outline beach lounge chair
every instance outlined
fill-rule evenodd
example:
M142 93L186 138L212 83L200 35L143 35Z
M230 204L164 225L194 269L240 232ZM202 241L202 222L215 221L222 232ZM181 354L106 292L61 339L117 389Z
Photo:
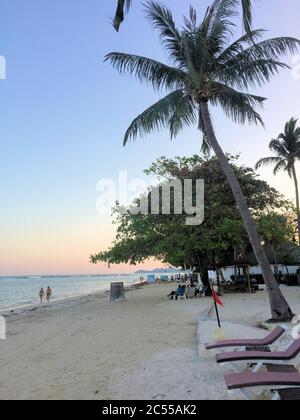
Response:
M256 370L259 370L263 363L271 361L276 362L288 361L293 359L297 357L300 352L300 338L291 344L287 350L283 351L272 351L268 352L256 351L247 351L239 352L241 351L221 353L216 356L217 363L223 364L224 363L233 362L248 361L253 362L258 361L260 362L257 366Z
M187 286L186 293L186 297L189 299L193 299L195 297L196 287L194 286Z
M280 371L252 373L227 374L224 378L228 391L236 390L240 390L247 399L252 399L245 389L254 388L264 392L269 389L274 393L273 400L283 399L284 400L300 400L300 374L292 365L290 370L284 372ZM279 387L279 389L274 389L274 387Z
M270 334L265 337L261 339L241 339L227 340L210 343L206 344L205 347L208 351L209 350L232 347L247 347L266 346L270 345L274 343L284 334L286 330L282 327L276 327Z
M280 372L260 372L258 373L234 373L225 375L225 382L228 390L232 390L236 389L256 387L262 387L287 386L300 387L300 372L290 372L286 373Z

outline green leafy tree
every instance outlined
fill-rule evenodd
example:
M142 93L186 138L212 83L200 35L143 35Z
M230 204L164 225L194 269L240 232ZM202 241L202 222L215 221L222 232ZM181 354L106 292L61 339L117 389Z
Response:
M283 246L288 244L292 242L293 238L294 231L288 217L288 205L285 210L287 211L283 214L279 214L275 212L271 212L267 214L262 215L259 220L259 227L258 225L259 232L265 243L272 251L274 259L275 265L275 273L278 280L279 269L278 271L278 260L277 256L279 251Z
M298 119L291 118L286 124L283 133L279 134L278 138L271 141L268 148L276 155L269 157L263 158L258 161L256 165L256 169L265 166L274 165L274 176L281 170L287 172L290 178L293 179L295 187L296 202L297 218L298 230L299 244L300 246L300 205L299 188L296 170L295 166L296 162L300 160L300 127L297 127Z
M208 286L208 269L214 267L216 262L220 265L228 261L228 256L232 259L234 246L248 246L248 238L240 216L230 187L221 169L217 159L213 157L204 159L198 156L186 158L167 159L163 157L154 162L145 174L157 176L163 184L179 178L183 184L184 179L205 179L205 219L203 224L198 226L186 226L185 221L185 212L181 215L163 215L161 211L158 215L133 215L119 206L114 207L115 222L118 226L116 239L111 248L92 257L94 263L101 261L110 264L130 263L134 265L143 262L147 259L153 257L173 266L182 267L196 267L200 270L203 283ZM258 220L273 212L277 208L285 208L288 204L276 190L270 187L265 181L258 179L252 169L236 166L237 157L229 156L230 164L236 175L248 200L253 216ZM171 209L175 198L171 195Z
M204 133L204 144L213 149L231 187L257 259L261 267L269 296L273 320L289 320L294 315L279 288L261 243L258 233L239 183L216 137L209 110L209 104L220 106L227 116L238 122L263 123L256 107L261 105L265 99L247 92L249 87L261 85L267 81L282 68L289 67L279 60L279 56L288 52L295 52L300 42L293 38L278 38L261 40L263 30L254 30L230 44L228 40L233 35L234 25L233 21L236 14L236 0L218 0L208 10L200 24L197 23L196 11L192 8L182 30L176 27L171 11L154 1L148 2L146 8L147 18L160 33L162 42L169 54L171 66L152 59L130 54L115 52L108 54L106 58L119 72L134 75L142 82L151 83L155 90L166 90L168 94L146 110L133 121L125 134L124 145L131 139L135 139L139 135L147 134L163 127L169 127L171 137L175 137L185 125L198 124L199 129ZM256 40L254 46L252 40Z

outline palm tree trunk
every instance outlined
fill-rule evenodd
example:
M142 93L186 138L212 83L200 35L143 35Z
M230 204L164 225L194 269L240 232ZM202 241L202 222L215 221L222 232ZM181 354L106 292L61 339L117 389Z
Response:
M279 283L279 272L278 265L277 254L274 246L272 245L271 244L271 249L273 254L274 260L274 270L276 279Z
M295 185L296 197L296 203L297 215L298 233L298 243L300 246L300 207L299 190L297 176L295 168L295 165L293 165L292 168L293 177Z
M209 143L213 149L219 161L221 167L229 183L236 201L253 249L257 260L261 268L264 279L269 296L272 317L272 321L278 322L281 321L288 321L292 319L294 315L282 293L272 271L264 250L254 222L241 188L234 172L229 163L228 159L222 150L215 135L211 120L207 102L201 102L199 104L204 127Z

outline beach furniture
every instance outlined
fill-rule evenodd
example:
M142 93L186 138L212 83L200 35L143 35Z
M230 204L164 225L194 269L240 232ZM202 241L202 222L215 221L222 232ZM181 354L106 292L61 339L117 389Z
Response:
M220 285L220 289L221 293L249 293L251 290L251 285L249 289L249 284L245 281L241 281L237 282L233 282L223 283Z
M255 368L253 372L258 372L264 364L270 362L270 361L279 363L280 362L292 360L298 356L300 352L300 339L296 339L285 351L242 351L244 352L239 351L222 353L216 356L217 363L221 364L226 363L230 363L243 361L247 361L251 362L255 364L256 361L259 361Z
M156 281L155 275L148 275L147 278L147 282L150 284L154 284Z
M236 339L219 341L211 343L205 344L205 349L209 350L232 347L249 347L264 346L268 346L276 342L280 338L282 337L286 330L282 327L278 326L269 334L265 337L261 339Z
M228 389L229 390L239 389L243 388L277 386L300 386L300 372L260 372L258 373L234 373L225 375L225 382Z
M252 373L238 373L228 374L224 376L225 381L228 391L236 390L240 390L247 399L252 399L245 389L255 388L260 391L257 393L265 392L268 388L274 393L273 400L283 399L284 400L300 400L300 374L294 366L289 366L283 365L285 370L280 369L276 370L276 366L272 365L268 366L272 366L272 370L267 370L266 372ZM279 389L274 389L274 387L279 387Z
M296 400L300 401L300 387L297 388L282 388L274 390L271 390L275 393L274 394L273 400ZM294 367L296 366L290 365L278 365L268 364L267 363L266 368L268 372L273 372L292 373L296 373L300 371Z
M117 301L125 301L125 294L124 283L122 282L113 282L112 284L111 282L110 293L110 302Z
M186 297L189 299L193 299L195 297L196 287L197 286L193 286L189 285L187 287L186 293Z
M186 297L186 286L182 286L182 287L177 289L176 294L176 299L178 300L187 298Z

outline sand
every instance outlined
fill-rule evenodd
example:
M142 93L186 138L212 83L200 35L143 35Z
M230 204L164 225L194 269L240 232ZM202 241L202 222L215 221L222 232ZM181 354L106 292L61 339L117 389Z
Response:
M109 304L105 294L93 295L23 310L7 316L7 341L0 341L0 399L145 399L171 399L178 400L201 399L239 399L237 395L228 394L222 377L227 370L216 365L213 354L204 350L202 342L213 340L215 328L214 314L207 315L211 306L211 299L168 301L166 295L175 285L147 285L141 290L135 290L127 293L127 302ZM259 322L269 317L269 312L266 293L261 292L254 295L232 295L224 297L225 308L221 310L221 317L225 320L224 329L229 336L233 334L263 336L267 332L255 328ZM296 312L300 314L300 288L285 288L284 291Z

